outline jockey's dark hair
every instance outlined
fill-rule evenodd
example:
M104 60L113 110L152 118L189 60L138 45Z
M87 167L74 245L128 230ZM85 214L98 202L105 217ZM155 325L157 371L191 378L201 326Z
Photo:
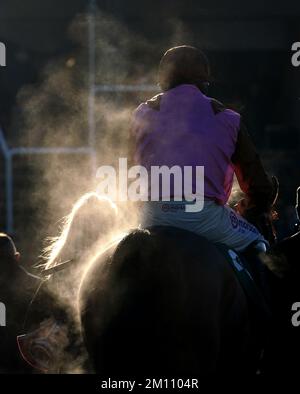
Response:
M4 233L0 233L0 261L11 261L15 260L15 257L17 253L17 250L15 245L11 237Z
M158 82L163 92L182 84L192 84L198 86L200 90L205 89L210 79L210 69L209 62L205 54L200 50L192 46L184 45L180 46L174 47L166 51L161 60L159 65Z

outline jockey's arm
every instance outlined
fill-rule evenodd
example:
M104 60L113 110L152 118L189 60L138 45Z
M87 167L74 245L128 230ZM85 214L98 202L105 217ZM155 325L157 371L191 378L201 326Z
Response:
M274 187L270 177L267 174L250 136L247 132L245 127L242 122L238 134L235 152L232 157L232 162L234 166L235 172L240 188L247 196L249 200L248 204L249 208L253 207L260 212L265 212L269 210L272 203L272 198L274 194Z

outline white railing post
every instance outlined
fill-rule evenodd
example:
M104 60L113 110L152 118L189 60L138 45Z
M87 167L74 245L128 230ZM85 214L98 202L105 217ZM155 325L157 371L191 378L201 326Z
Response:
M95 0L90 0L89 4L88 21L88 40L89 62L89 82L88 111L88 125L89 133L88 137L89 139L88 144L93 151L91 155L93 177L96 173L96 163L95 140L96 131L95 110L95 83L96 61L96 24L96 4Z
M2 130L0 126L0 147L2 152L4 156L5 157L6 157L8 150L9 150Z
M14 216L13 211L14 207L13 190L13 170L12 165L13 155L9 151L6 160L5 170L6 194L6 232L10 234L12 234L14 230Z
M2 153L4 157L5 167L5 207L6 213L5 224L5 228L6 232L11 233L13 232L13 181L12 160L12 156L10 150L7 145L2 129L0 127L0 146Z

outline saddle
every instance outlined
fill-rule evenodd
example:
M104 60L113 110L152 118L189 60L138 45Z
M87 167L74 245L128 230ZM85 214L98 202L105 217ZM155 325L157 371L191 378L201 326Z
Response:
M215 244L218 249L229 263L233 270L247 298L250 309L257 320L264 323L268 323L271 317L271 310L263 288L264 284L260 283L258 271L262 268L262 263L259 259L259 257L252 253L240 253L222 244Z

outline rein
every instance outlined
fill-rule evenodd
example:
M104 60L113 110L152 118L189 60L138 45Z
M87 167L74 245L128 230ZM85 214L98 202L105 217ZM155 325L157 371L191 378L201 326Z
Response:
M68 267L72 264L78 260L74 258L74 259L67 260L61 263L49 268L44 270L43 272L43 276L47 276L60 271Z

